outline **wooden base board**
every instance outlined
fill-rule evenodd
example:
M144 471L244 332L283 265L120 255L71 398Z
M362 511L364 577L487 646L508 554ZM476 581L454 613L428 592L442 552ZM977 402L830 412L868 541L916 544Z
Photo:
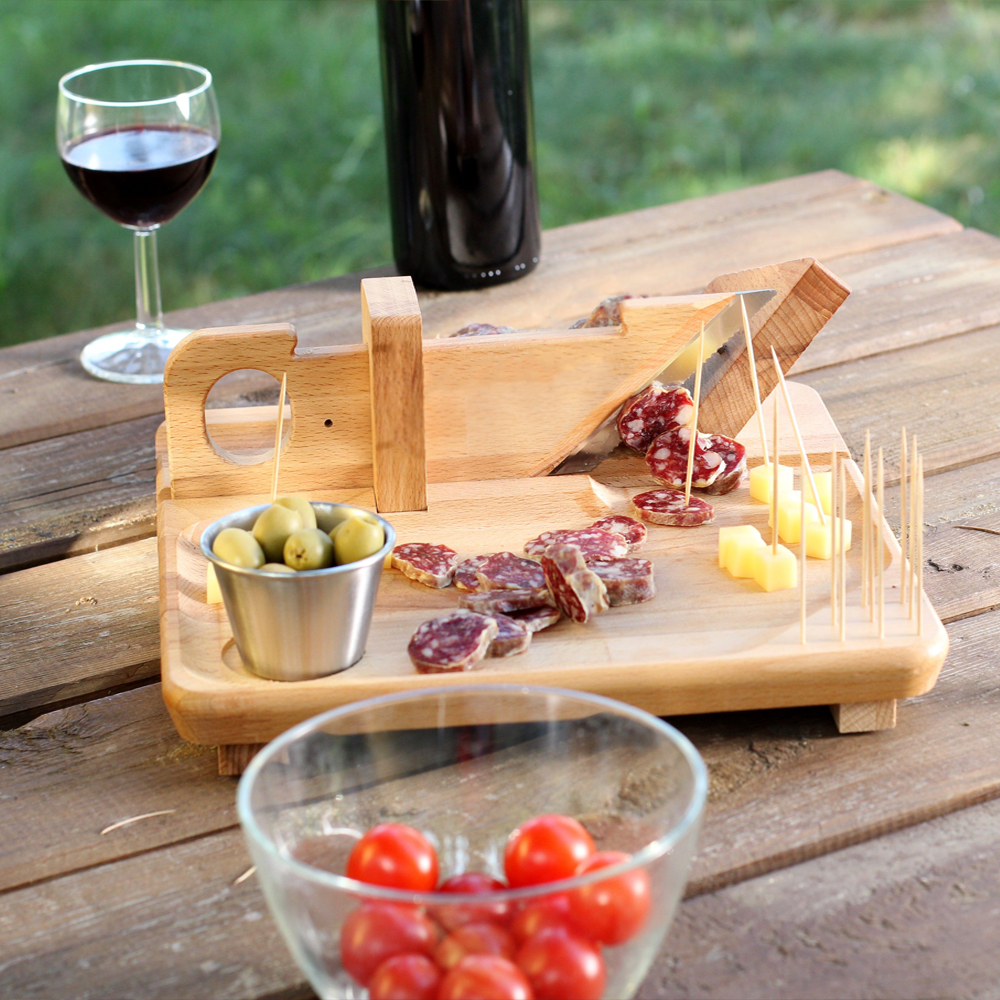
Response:
M858 733L878 731L895 728L897 721L897 700L890 700L839 704L830 706L839 733Z
M219 745L217 749L218 753L218 772L220 776L240 776L253 758L266 744L260 743L244 744Z

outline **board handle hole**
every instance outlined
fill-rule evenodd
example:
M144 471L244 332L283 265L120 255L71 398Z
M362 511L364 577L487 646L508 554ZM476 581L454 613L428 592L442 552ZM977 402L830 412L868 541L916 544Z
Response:
M239 465L254 465L271 462L274 454L274 442L280 381L268 373L255 369L241 369L229 373L216 381L206 397L204 416L206 434L211 445L220 456ZM292 426L292 396L287 392L281 443L282 451L287 446Z

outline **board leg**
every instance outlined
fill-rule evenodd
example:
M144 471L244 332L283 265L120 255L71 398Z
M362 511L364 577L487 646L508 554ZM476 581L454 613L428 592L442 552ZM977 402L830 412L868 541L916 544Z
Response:
M218 772L220 776L240 776L258 751L262 749L265 744L255 743L256 744L218 745Z
M897 701L893 699L883 701L839 704L830 706L839 733L854 733L878 731L895 728L897 721Z

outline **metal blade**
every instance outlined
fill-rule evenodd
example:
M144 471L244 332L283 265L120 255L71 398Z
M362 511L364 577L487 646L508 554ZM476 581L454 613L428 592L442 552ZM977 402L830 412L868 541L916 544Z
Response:
M702 398L714 388L744 348L745 344L742 328L742 314L739 298L744 298L749 319L776 294L775 289L762 289L736 293L731 303L705 325L705 349L702 376ZM621 443L616 426L617 412L610 416L570 455L549 474L562 475L589 472L602 462ZM698 349L699 333L680 350L667 367L639 391L643 391L654 381L683 383L689 391L693 390L695 368L698 362Z

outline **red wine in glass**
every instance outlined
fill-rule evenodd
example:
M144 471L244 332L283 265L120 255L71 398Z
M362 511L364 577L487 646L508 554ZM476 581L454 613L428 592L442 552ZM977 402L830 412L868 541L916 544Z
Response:
M62 151L62 161L68 175L84 196L115 221L127 227L143 229L161 225L174 217L195 197L209 176L216 157L218 142L210 133L200 129L170 126L121 129L92 134Z

